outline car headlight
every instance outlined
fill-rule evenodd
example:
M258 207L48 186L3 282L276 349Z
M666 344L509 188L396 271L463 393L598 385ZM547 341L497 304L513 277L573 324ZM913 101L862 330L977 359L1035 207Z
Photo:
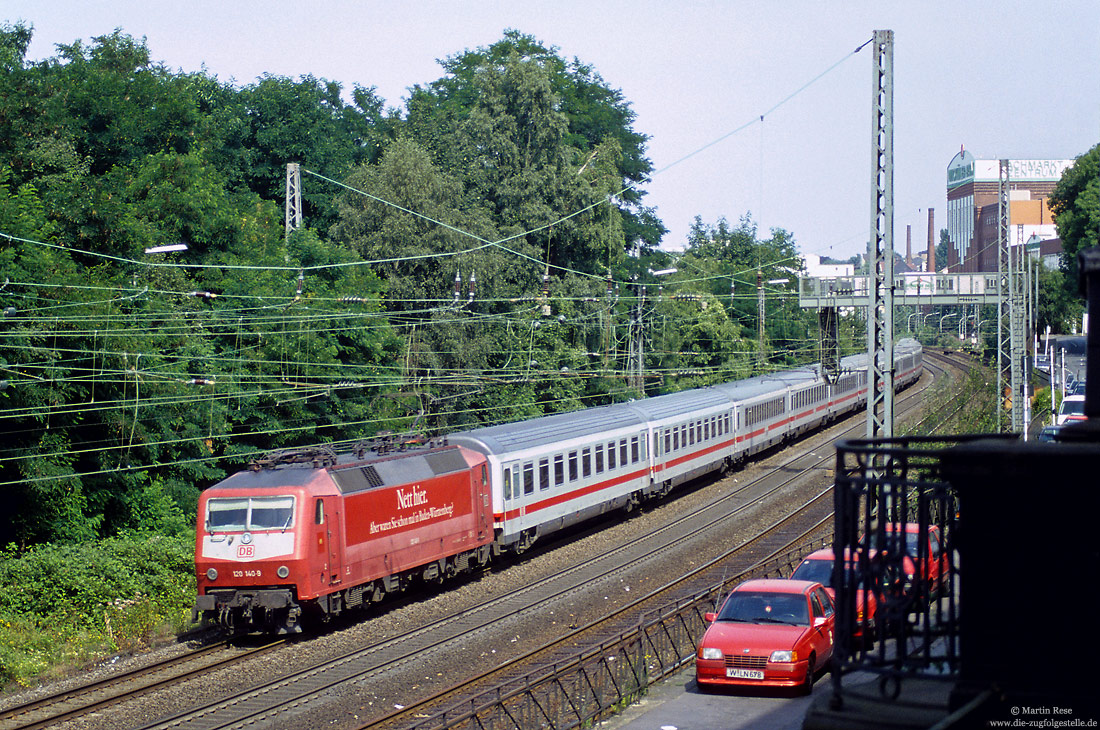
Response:
M211 581L215 581L218 576L218 571L214 568L209 568L206 572L206 577Z
M778 650L771 653L769 661L774 662L788 663L797 661L797 652L793 650Z
M723 654L720 649L712 647L703 647L700 651L700 658L711 660L719 660L723 659Z
M276 572L279 578L284 579L289 576L289 571L288 567L284 565L285 566L279 566Z

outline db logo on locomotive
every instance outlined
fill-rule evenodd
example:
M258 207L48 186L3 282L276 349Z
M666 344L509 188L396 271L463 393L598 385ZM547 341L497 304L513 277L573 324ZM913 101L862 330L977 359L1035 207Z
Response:
M237 558L250 558L254 557L255 546L250 544L248 545L239 545L237 549Z

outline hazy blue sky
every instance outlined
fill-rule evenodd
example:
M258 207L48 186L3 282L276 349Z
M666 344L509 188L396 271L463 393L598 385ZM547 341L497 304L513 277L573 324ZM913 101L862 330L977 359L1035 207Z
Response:
M648 153L659 173L647 188L647 198L670 230L664 245L679 249L696 214L710 224L723 215L733 223L748 212L764 231L777 226L792 232L802 251L845 258L865 249L870 222L871 57L868 49L852 54L877 28L895 31L895 242L904 254L906 223L913 226L914 248L924 247L928 207L935 207L937 230L946 224L945 168L962 144L980 159L1071 159L1100 142L1100 1L1072 0L1044 3L1007 0L899 2L885 0L741 1L575 0L322 1L195 0L169 3L158 0L2 0L0 22L28 21L35 28L31 59L53 56L54 46L121 30L147 41L153 58L186 72L204 68L222 80L246 84L265 73L295 77L309 74L351 85L375 86L389 106L402 106L409 87L441 77L437 59L499 40L507 27L517 29L593 66L610 86L621 89L637 114L635 130L649 136ZM837 67L764 117L758 118L840 61Z

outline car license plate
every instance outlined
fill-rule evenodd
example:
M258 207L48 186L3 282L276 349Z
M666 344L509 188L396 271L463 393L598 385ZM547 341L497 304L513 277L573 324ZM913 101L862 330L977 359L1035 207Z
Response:
M761 670L734 668L727 668L726 670L727 678L749 679L760 680L764 680L764 672Z

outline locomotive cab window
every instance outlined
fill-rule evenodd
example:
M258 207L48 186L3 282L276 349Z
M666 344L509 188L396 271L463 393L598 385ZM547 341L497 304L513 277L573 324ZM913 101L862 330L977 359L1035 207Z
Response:
M320 525L324 524L324 500L318 497L315 501L315 524Z
M206 524L208 531L215 532L220 531L286 529L293 524L295 498L291 496L272 496L268 497L234 498L213 498L208 501Z

